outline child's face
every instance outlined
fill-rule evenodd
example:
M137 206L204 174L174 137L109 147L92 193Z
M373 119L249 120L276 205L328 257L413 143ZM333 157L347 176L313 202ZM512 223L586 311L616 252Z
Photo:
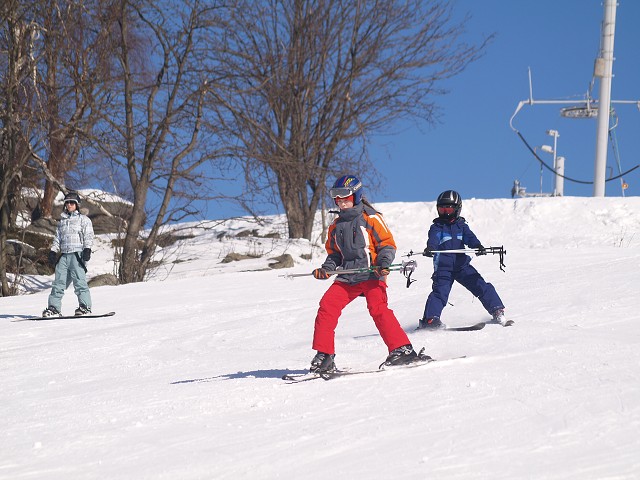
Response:
M354 205L353 201L354 201L353 195L344 198L338 197L335 198L335 202L336 204L340 210L345 210L353 207Z
M72 212L76 210L77 206L78 205L74 202L65 202L65 208L66 208L68 212Z

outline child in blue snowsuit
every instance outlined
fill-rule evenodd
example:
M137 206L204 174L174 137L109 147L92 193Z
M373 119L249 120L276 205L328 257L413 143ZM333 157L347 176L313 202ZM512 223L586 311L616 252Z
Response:
M418 328L437 329L447 327L440 321L441 313L446 305L454 281L458 282L478 298L488 313L492 315L495 322L505 325L504 306L493 285L486 282L475 268L470 264L471 258L463 253L439 253L438 250L455 250L467 247L478 250L477 255L487 254L484 247L460 214L462 203L460 195L451 189L440 194L437 200L438 217L434 220L429 230L427 246L422 255L433 257L434 268L432 290L428 297L422 319L420 319Z

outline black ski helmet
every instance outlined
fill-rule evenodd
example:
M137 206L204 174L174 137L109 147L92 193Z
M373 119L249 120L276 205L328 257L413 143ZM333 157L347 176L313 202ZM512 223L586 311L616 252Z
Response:
M65 195L64 200L64 204L69 203L75 203L78 209L79 209L81 201L79 195L75 192L70 191Z
M462 200L460 195L456 191L452 190L448 190L443 192L438 196L437 201L437 208L439 217L449 220L454 220L458 218L460 214L462 205ZM453 212L447 212L441 211L441 207L453 207Z

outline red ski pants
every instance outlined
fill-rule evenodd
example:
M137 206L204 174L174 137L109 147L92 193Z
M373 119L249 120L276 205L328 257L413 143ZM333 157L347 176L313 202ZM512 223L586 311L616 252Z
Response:
M362 294L366 298L367 307L382 338L388 348L389 352L401 346L410 344L408 337L400 325L392 310L388 306L386 283L379 280L370 280L351 285L340 282L334 282L325 293L320 301L320 307L316 317L312 348L323 353L335 354L335 332L341 312L349 303Z

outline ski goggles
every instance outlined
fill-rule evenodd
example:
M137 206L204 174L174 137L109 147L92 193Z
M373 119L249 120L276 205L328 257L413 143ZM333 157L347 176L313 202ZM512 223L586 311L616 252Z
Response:
M455 207L453 206L438 206L437 209L440 214L453 214L455 211Z
M354 202L354 196L352 195L345 197L338 197L334 198L334 201L336 205L338 205L343 202Z
M334 187L329 190L329 194L333 199L338 198L345 198L350 196L354 194L355 192L356 191L352 188L346 187Z

